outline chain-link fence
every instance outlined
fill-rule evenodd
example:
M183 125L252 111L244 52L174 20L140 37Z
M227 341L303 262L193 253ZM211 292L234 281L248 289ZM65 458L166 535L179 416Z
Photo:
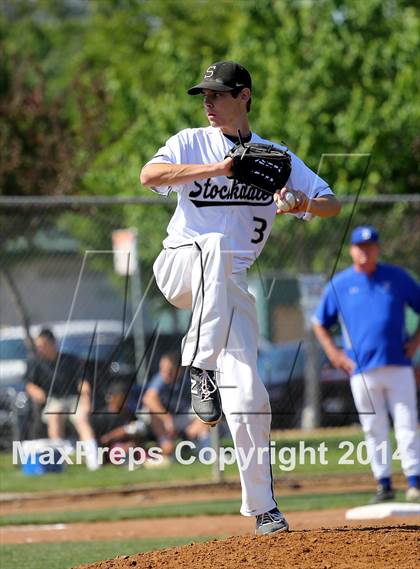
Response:
M2 336L0 347L0 380L3 386L15 386L22 377L25 351L22 347L22 325L71 322L81 342L85 331L99 330L97 322L112 321L118 330L132 333L137 352L131 359L141 368L136 380L143 384L156 369L159 354L177 346L188 326L189 314L172 308L163 298L154 283L152 266L176 203L171 200L136 198L99 198L0 198L0 328ZM307 223L288 216L279 216L275 221L272 233L262 254L250 272L251 289L257 297L257 308L261 332L260 369L272 397L275 427L296 426L300 421L305 381L305 355L308 326L304 323L322 288L322 280L349 265L348 234L354 226L367 223L376 226L381 236L382 260L402 266L415 275L420 273L418 246L420 239L420 195L361 198L356 205L352 197L342 198L342 211L338 218L313 220ZM320 383L319 402L322 424L340 424L356 420L347 381L338 372L334 372L319 353L317 376ZM116 274L112 249L112 231L135 226L138 236L139 279ZM130 323L141 297L141 309L130 329ZM301 300L309 283L310 305ZM121 370L131 357L127 356L115 364ZM91 342L87 338L82 352L92 350ZM105 336L112 331L104 328L100 332Z

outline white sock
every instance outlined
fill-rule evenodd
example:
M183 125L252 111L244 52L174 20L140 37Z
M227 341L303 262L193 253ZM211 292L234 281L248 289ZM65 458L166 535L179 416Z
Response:
M86 459L86 465L88 469L92 471L97 470L100 466L98 459L98 449L97 444L95 439L91 439L84 441L84 445L86 456L85 461Z

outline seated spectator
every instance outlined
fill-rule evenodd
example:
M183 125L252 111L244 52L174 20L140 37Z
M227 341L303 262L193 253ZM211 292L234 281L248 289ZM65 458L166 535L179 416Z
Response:
M128 423L115 427L111 430L103 434L100 438L100 442L105 445L109 445L111 448L118 447L126 451L130 448L134 448L143 444L147 440L151 438L149 428L146 422L139 418Z
M116 381L109 386L105 394L105 406L94 412L91 417L91 422L97 440L101 440L104 435L117 428L127 424L136 419L134 411L130 409L128 404L130 392L128 392L130 387L123 381Z
M91 470L95 470L99 467L97 445L92 427L89 420L90 410L90 388L88 382L84 380L84 365L78 358L70 354L59 353L55 337L51 330L43 329L35 340L35 344L37 352L35 359L29 362L26 374L26 390L30 398L40 405L44 405L43 418L47 425L49 439L60 439L64 438L65 420L68 416L74 425L81 441L83 441L86 453L86 465Z
M117 382L111 386L106 395L107 405L103 412L98 413L92 417L95 431L97 438L102 444L111 446L111 448L117 446L125 450L131 447L135 447L142 444L149 433L147 425L142 419L136 419L135 410L132 406L131 398L131 394L136 391L136 386L133 386L131 390L127 394L127 385L123 382Z
M209 440L209 427L196 418L191 409L190 381L183 381L183 370L179 363L179 356L175 353L166 353L161 358L159 364L159 372L152 378L143 398L143 406L150 412L151 428L162 450L164 456L170 457L174 451L176 438L185 437L189 440L197 440L200 447L207 445Z

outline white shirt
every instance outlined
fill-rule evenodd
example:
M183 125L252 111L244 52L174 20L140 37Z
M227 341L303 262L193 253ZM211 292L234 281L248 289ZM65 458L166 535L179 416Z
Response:
M262 251L272 227L276 212L276 207L272 196L254 187L223 176L218 176L175 186L164 186L153 188L158 194L167 195L174 190L177 194L178 202L176 209L167 229L168 236L163 243L164 247L177 246L199 235L216 232L224 235L229 238L234 255L233 272L237 273L249 268ZM222 161L234 144L222 134L220 128L209 127L205 128L185 129L170 138L148 163L195 164L208 164ZM327 183L306 166L297 156L290 152L292 160L292 171L286 186L290 189L302 191L310 198L333 194ZM274 144L252 133L251 142ZM306 219L312 218L310 214L299 213L293 215ZM279 149L286 150L286 148L276 144Z

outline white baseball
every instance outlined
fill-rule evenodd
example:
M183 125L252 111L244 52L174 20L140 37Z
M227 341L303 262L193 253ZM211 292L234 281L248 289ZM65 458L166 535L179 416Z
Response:
M277 201L276 199L276 204L279 211L286 212L292 210L296 207L297 201L293 192L286 192L283 197L283 198L278 197Z

